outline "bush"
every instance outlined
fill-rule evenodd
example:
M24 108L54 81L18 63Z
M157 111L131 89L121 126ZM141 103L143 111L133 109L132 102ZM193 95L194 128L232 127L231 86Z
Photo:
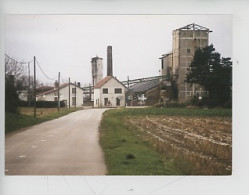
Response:
M191 105L202 107L208 106L206 107L211 108L213 108L218 106L228 108L232 108L232 100L231 98L226 101L223 104L218 100L216 98L202 97L202 99L198 99L197 95L196 97L195 95L191 100L191 102L190 100Z

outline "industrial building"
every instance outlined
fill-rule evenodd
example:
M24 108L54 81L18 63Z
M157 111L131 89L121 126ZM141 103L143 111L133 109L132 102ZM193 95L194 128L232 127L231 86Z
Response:
M175 80L178 88L178 98L179 102L186 102L190 100L194 95L202 96L206 94L207 92L203 90L203 88L197 84L190 85L185 82L186 76L190 70L190 65L196 50L199 48L203 48L209 45L209 34L211 31L207 28L193 23L178 29L174 30L173 33L172 51L168 53L163 55L160 59L161 59L162 67L161 74L167 76L167 77Z
M161 88L161 82L158 80L150 80L152 81L147 81L138 83L133 85L130 87L129 88L127 94L127 105L130 106L137 106L144 105L148 106L149 105L153 105L159 103L160 94Z

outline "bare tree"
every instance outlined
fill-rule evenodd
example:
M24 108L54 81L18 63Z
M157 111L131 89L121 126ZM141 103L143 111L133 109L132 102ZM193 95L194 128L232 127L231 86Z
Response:
M14 75L15 79L15 81L19 79L21 76L25 75L26 71L26 69L23 63L21 62L19 62L7 56L5 58L5 74L6 76L13 75Z

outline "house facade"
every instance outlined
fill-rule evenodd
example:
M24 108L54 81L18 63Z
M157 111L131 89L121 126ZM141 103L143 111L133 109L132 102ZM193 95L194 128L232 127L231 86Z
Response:
M79 86L72 83L67 83L60 85L60 90L59 88L60 95L59 97L60 101L64 101L68 108L69 107L82 107L83 105L83 89L79 87ZM37 95L37 101L58 101L58 89L56 88L53 89L48 91L46 91Z
M94 107L124 107L126 103L125 95L126 91L126 87L118 80L112 76L107 76L94 86Z

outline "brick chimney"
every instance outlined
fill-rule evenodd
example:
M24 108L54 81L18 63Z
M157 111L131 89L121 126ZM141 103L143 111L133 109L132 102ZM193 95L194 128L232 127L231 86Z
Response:
M108 46L107 49L107 76L113 76L113 68L112 65L113 67L112 60L112 46Z

